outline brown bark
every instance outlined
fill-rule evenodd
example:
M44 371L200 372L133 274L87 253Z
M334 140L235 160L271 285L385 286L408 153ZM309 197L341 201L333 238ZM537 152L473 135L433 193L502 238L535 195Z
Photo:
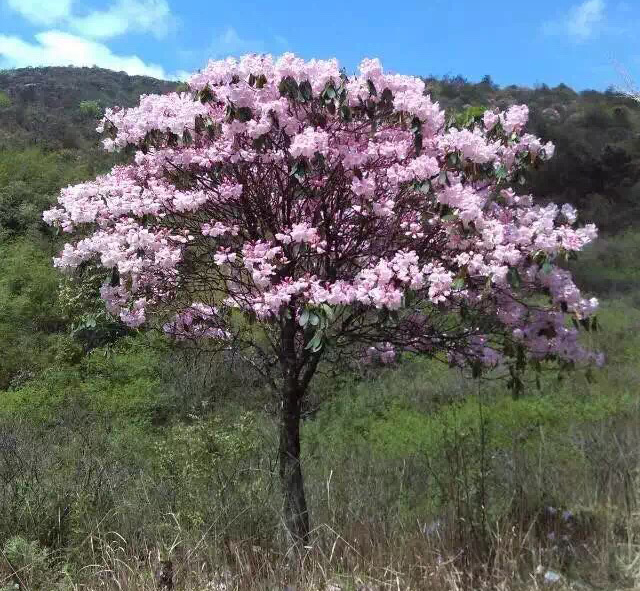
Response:
M284 503L284 519L287 532L294 543L305 543L309 537L310 524L309 513L306 501L300 455L300 428L303 397L310 378L313 374L316 365L300 379L301 364L296 347L296 331L298 330L293 309L288 319L283 320L281 327L281 363L283 374L280 426L279 457L279 471Z
M286 389L283 395L280 430L279 459L279 471L284 500L284 521L289 535L294 543L305 543L309 537L310 525L309 513L306 501L300 457L300 428L302 393L298 388Z

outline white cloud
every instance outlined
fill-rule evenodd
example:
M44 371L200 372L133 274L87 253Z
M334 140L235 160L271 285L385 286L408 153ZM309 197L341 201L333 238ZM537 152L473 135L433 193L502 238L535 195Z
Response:
M60 28L67 28L84 37L99 39L106 39L129 33L151 33L159 37L166 35L172 16L167 0L117 0L105 9L91 11L85 14L78 14L73 8L74 0L6 0L9 7L34 25L50 26L54 25Z
M173 80L181 82L185 82L190 78L193 73L194 72L183 70L179 70L170 75L168 79Z
M64 19L70 15L73 0L7 0L8 6L13 10L18 13L30 22L37 25L51 25Z
M166 79L167 75L161 66L153 64L148 64L135 55L124 56L115 54L104 44L79 37L65 32L51 30L35 34L36 43L29 43L18 37L12 36L0 35L0 67L9 68L13 67L66 65L81 66L97 66L118 71L124 71L131 75L143 75Z
M213 41L208 49L209 58L221 58L231 56L236 56L248 53L260 53L264 52L264 43L259 40L250 40L241 38L233 27L227 26L225 30L218 36Z
M596 31L598 26L603 22L605 15L605 5L603 0L587 0L580 5L574 8L571 12L568 24L568 31L571 36L578 40L585 40L591 37Z
M567 35L573 40L579 42L583 42L593 37L599 32L606 20L605 9L606 8L604 0L587 0L571 8L561 20L544 23L543 32L550 35Z
M68 19L69 27L83 36L100 39L115 37L129 32L138 33L151 33L159 37L164 36L167 32L171 16L170 8L166 0L119 0L105 10L91 12L85 16L75 16Z

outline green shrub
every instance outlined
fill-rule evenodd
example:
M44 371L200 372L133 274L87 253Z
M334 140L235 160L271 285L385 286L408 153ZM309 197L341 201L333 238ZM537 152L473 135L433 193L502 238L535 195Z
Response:
M47 550L40 547L38 543L34 541L30 542L20 536L13 536L4 543L3 553L5 558L9 563L14 575L14 579L18 589L22 588L22 585L30 589L39 589L50 583L49 559L49 554Z
M81 114L85 117L93 119L97 119L102 117L103 113L103 109L98 101L92 100L87 100L79 102L79 110Z
M8 244L0 244L0 332L2 336L3 358L0 367L0 391L12 385L16 387L54 363L58 347L63 338L62 332L65 328L66 320L60 308L57 295L59 278L56 270L52 268L50 256L35 244L23 240Z
M268 444L256 423L257 416L247 413L234 413L229 416L210 416L203 418L193 418L189 424L175 424L156 446L154 454L158 478L175 492L171 503L180 517L181 524L189 528L200 528L215 522L223 532L232 526L250 538L269 539L277 526L278 514L270 490L271 474L260 451Z

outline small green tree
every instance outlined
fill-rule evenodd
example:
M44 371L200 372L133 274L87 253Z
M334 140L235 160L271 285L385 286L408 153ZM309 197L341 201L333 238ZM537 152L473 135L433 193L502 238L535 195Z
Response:
M103 109L98 101L92 100L94 101L81 101L79 104L79 109L81 114L86 118L97 119L103 117Z
M10 98L6 92L0 91L0 109L9 108L12 104L12 102Z

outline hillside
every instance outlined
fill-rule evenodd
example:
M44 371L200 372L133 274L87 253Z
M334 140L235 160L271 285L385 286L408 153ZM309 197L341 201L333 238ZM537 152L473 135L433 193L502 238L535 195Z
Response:
M175 83L98 68L48 67L44 68L28 68L0 71L0 148L33 145L54 149L66 148L79 149L94 148L97 144L97 135L95 131L95 113L91 107L133 106L141 94L164 93L177 88Z

